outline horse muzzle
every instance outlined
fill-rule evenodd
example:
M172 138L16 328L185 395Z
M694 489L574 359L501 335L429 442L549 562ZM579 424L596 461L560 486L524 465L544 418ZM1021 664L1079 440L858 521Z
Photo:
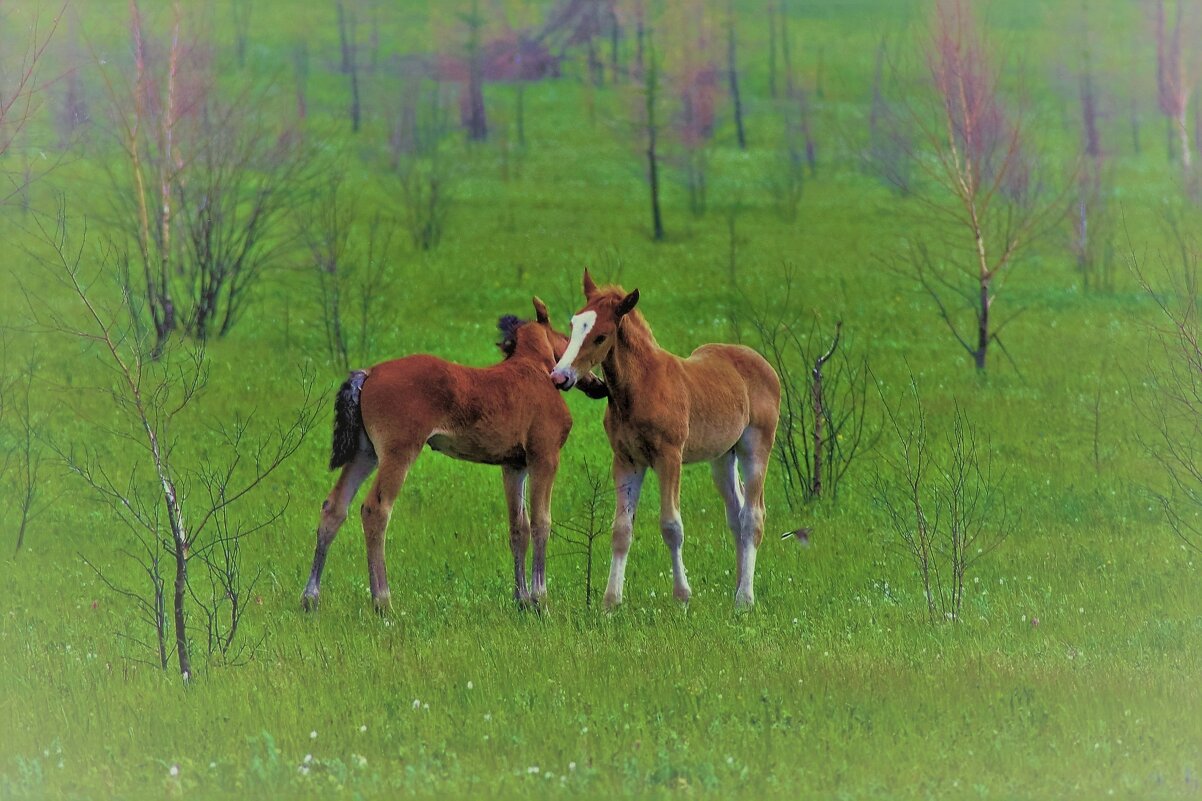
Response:
M561 368L556 367L550 374L551 379L555 387L560 390L565 392L573 388L577 381L577 376L575 372L571 367Z

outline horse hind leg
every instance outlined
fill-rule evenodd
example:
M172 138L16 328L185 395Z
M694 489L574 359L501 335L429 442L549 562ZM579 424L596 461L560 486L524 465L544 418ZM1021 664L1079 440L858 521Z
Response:
M522 606L530 604L530 594L526 577L525 565L527 551L530 540L530 521L525 499L525 490L527 479L527 470L503 467L502 472L509 519L509 540L513 556L515 581L514 598Z
M375 455L369 450L361 448L343 468L333 488L322 504L316 536L316 545L310 576L302 596L302 607L307 611L315 610L319 604L320 583L329 548L346 518L349 505L362 484L376 467Z
M772 437L754 427L748 427L735 447L745 486L745 500L741 514L737 545L739 568L735 599L736 607L748 608L754 605L754 576L757 551L762 540L764 527L764 492L766 473L771 454Z
M379 473L361 508L361 514L364 530L371 592L376 610L383 613L390 609L391 603L385 560L386 533L394 504L410 468L420 452L424 439L419 439L415 444L390 448L380 454Z
M714 482L725 507L727 524L733 536L737 557L737 572L736 585L742 580L743 564L743 556L740 548L743 510L745 501L742 482L738 476L736 455L733 449L710 463Z
M679 500L681 469L682 465L680 456L678 452L660 460L654 467L659 480L661 507L660 525L662 537L670 552L673 574L673 595L679 601L687 603L691 596L682 554L684 533L679 508Z

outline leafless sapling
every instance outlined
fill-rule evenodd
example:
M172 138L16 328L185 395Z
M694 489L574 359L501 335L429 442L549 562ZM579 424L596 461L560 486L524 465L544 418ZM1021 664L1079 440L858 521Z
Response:
M388 156L391 175L398 182L402 221L414 248L421 251L432 250L441 241L454 197L456 175L453 159L444 151L450 128L446 90L441 83L426 81L416 76L408 76L400 98L400 108L394 117Z
M662 241L665 237L660 198L660 163L659 140L661 132L658 111L660 88L660 66L656 48L654 31L649 28L644 32L646 55L646 63L642 72L642 88L641 119L642 137L645 144L646 176L648 181L652 222L652 237L654 241Z
M737 49L737 33L736 18L734 8L734 0L728 0L727 9L727 75L736 131L736 140L740 149L747 150L747 143L744 122L742 98L740 92Z
M301 156L302 139L289 130L280 131L268 122L260 93L249 84L225 97L215 93L212 49L205 42L185 39L185 15L177 5L168 45L155 48L136 2L131 4L131 34L134 45L133 73L105 72L114 129L126 158L125 165L108 167L115 191L116 229L132 240L131 280L144 300L156 334L155 354L162 351L172 332L179 330L198 340L226 334L244 310L265 270L280 259L287 237L285 212L303 186L307 160Z
M822 337L816 319L807 334L801 333L799 320L780 317L787 312L751 308L749 322L759 336L761 351L773 366L781 380L781 405L775 452L780 477L790 508L795 511L805 504L826 497L837 501L839 489L854 461L875 446L876 437L868 413L867 397L871 376L866 355L852 359L846 348L841 349L843 325L838 321L828 339ZM789 310L793 283L792 272L788 272L779 309Z
M1199 250L1196 240L1184 231L1178 218L1170 216L1169 223L1176 246L1176 254L1163 256L1163 278L1150 274L1132 248L1127 257L1128 263L1144 291L1158 307L1162 324L1151 329L1155 353L1148 363L1146 402L1139 404L1145 424L1140 440L1146 450L1158 463L1167 488L1150 488L1164 510L1173 532L1191 549L1202 552L1202 525L1199 521L1199 511L1202 507L1202 309L1199 305L1202 277L1199 268Z
M594 556L593 546L595 541L609 531L608 502L610 482L605 470L595 466L588 459L581 459L580 464L584 484L582 492L575 504L575 513L565 518L558 518L555 525L557 538L572 547L561 554L566 555L579 555L584 557L584 584L585 606L590 608L594 594L593 576Z
M6 449L4 469L0 474L11 487L11 508L15 509L18 521L14 555L19 553L24 544L29 524L46 509L47 503L43 497L43 434L39 431L45 424L44 416L35 411L33 398L39 378L37 361L31 355L22 364L19 372L10 380L4 376L5 387L0 388L0 422L9 423L6 439L12 440Z
M28 39L22 44L5 42L0 51L0 161L12 149L40 108L46 84L40 77L40 70L46 56L46 52L69 6L65 1L51 18L43 19L36 3L16 12L29 29ZM16 195L26 193L33 178L33 171L26 153L23 168L17 175L0 173L11 185L0 191L0 206L7 204Z
M252 17L255 9L255 0L230 0L230 8L234 34L235 57L238 68L245 68L248 43Z
M958 404L950 420L950 429L941 437L928 429L928 418L915 379L911 376L907 393L912 409L904 413L905 400L889 401L882 396L886 410L887 428L894 440L894 447L886 450L885 467L873 479L873 499L892 532L916 568L930 623L961 620L969 570L981 559L996 549L1015 528L1016 522L994 470L989 440L983 436Z
M460 97L460 109L461 123L470 141L481 141L488 138L488 126L483 92L485 52L481 34L486 20L481 12L479 0L471 0L470 10L460 16L466 32L464 50L467 68L467 79Z
M146 329L138 295L129 289L121 252L108 247L96 269L84 235L69 237L66 213L61 209L52 227L38 220L38 231L48 246L47 276L73 301L74 311L61 310L29 290L26 295L31 317L42 330L75 338L110 368L111 384L96 391L113 406L101 417L79 410L96 435L85 443L50 442L63 461L124 524L130 533L119 552L136 563L149 580L149 597L114 578L89 558L84 558L106 585L129 600L152 627L157 641L149 647L163 669L172 651L185 681L193 674L195 652L189 636L189 597L199 598L189 563L196 556L208 570L223 570L225 575L210 577L221 593L196 606L211 622L210 655L230 656L242 609L229 609L244 590L235 542L247 529L235 529L229 517L236 504L251 495L297 449L316 421L319 401L311 395L311 376L304 380L304 399L294 417L257 440L246 436L248 417L216 425L228 462L201 461L198 468L187 464L205 449L190 450L177 425L186 417L209 379L204 346L180 344L152 358L155 337ZM229 622L214 630L211 617L223 615ZM118 447L130 461L105 458ZM208 504L194 491L200 485L208 490ZM168 595L168 570L173 572Z
M347 76L349 83L350 99L348 109L352 130L355 134L360 130L362 118L358 31L358 9L353 0L335 0L340 47L340 71Z
M707 209L709 161L709 146L715 130L715 101L718 88L719 73L711 49L712 44L704 6L700 3L686 3L679 7L680 16L675 26L680 42L680 54L672 66L670 84L678 104L673 124L675 151L666 161L674 167L686 192L690 212L695 217L703 216ZM648 108L648 116L654 113Z
M926 52L929 92L902 101L907 147L916 173L911 197L924 211L923 222L941 234L929 242L917 236L910 246L908 271L933 302L947 328L980 371L985 369L990 346L995 343L1005 353L999 334L1012 317L998 324L994 304L1007 276L1032 242L1058 225L1067 209L1063 190L1052 192L1023 112L1008 114L998 90L1002 70L992 61L967 0L938 0ZM971 314L972 332L965 331L959 304Z
M1170 161L1175 156L1180 159L1183 175L1188 179L1192 161L1188 121L1188 106L1197 81L1195 55L1191 47L1195 39L1200 16L1189 0L1178 0L1172 3L1173 10L1171 16L1166 6L1166 0L1150 0L1156 53L1158 107L1166 120L1166 145Z
M913 138L904 119L890 100L885 82L894 72L886 69L890 59L888 38L883 35L878 44L875 57L868 121L868 142L863 161L865 168L903 197L911 191Z
M1088 2L1083 2L1080 29L1082 46L1077 78L1077 93L1080 111L1082 160L1077 176L1074 206L1069 216L1071 223L1070 247L1085 291L1112 291L1114 287L1115 268L1117 260L1113 239L1115 226L1109 197L1111 182L1108 154L1103 147L1099 122L1099 83L1094 73L1093 56L1094 48Z
M345 186L345 171L335 168L328 171L332 177L327 184L316 188L308 203L301 208L297 217L298 237L304 242L306 271L315 276L318 287L327 351L332 361L348 371L353 364L368 363L379 325L379 306L388 297L390 284L388 268L396 224L392 219L378 212L368 221L362 220L356 195Z

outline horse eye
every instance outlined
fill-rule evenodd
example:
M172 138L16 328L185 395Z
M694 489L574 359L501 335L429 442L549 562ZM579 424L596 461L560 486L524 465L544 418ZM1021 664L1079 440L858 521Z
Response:
M599 345L603 343L606 339L605 335L598 335L594 340L594 344Z

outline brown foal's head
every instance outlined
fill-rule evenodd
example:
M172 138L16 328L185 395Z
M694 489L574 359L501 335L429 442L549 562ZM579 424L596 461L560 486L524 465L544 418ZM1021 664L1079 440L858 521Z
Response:
M557 330L551 324L546 305L538 297L534 297L535 321L524 320L512 315L507 315L499 319L497 324L502 336L498 346L507 359L519 354L544 360L545 364L552 365L561 358L570 341L568 336ZM579 389L590 397L596 399L607 397L607 390L603 380L591 375L579 382Z
M639 299L639 290L626 293L617 286L599 290L586 268L583 275L583 289L587 303L571 320L572 329L569 341L551 374L553 383L560 389L566 391L591 376L591 371L604 361L616 341L621 320L634 309Z

